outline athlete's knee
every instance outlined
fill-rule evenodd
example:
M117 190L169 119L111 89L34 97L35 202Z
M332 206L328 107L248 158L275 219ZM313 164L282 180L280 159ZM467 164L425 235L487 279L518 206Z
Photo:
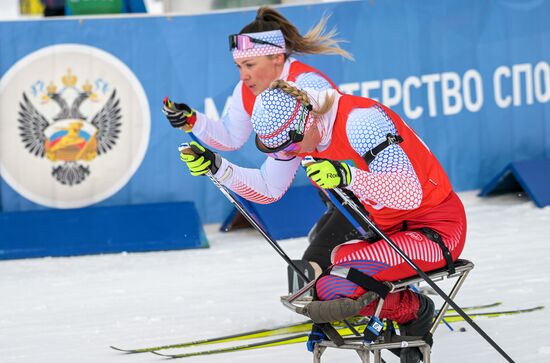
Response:
M335 248L333 250L331 254L331 260L335 263L342 261L348 261L362 259L367 259L361 257L361 254L357 254L357 252L366 248L371 243L360 240L351 240L341 244Z
M303 255L302 260L313 262L319 265L321 268L323 270L329 267L331 263L330 257L332 249L325 246L315 245L310 245L306 250Z

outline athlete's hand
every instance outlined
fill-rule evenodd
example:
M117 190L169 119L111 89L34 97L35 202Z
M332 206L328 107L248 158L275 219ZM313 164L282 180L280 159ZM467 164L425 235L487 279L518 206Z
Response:
M189 144L189 148L183 149L180 150L180 159L186 163L190 171L191 175L195 176L204 175L209 171L214 175L218 170L221 164L222 159L220 155L206 148L194 141Z
M349 167L346 163L337 161L327 160L322 160L311 163L306 166L306 175L310 178L320 187L324 189L331 189L339 187L344 187L349 185L351 181L351 173Z
M183 128L185 132L190 132L192 128L196 121L196 112L187 105L183 103L175 103L171 101L168 97L165 97L163 101L163 106L162 111L170 123L174 128Z

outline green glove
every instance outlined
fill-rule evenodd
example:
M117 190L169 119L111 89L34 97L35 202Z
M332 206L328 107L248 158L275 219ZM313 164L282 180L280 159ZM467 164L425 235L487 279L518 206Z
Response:
M196 176L203 175L210 171L214 175L218 170L221 164L222 159L220 155L206 148L194 141L189 144L190 148L180 151L180 159L186 163L190 171L191 175Z
M351 181L351 173L349 167L346 163L337 161L327 160L324 160L309 164L306 168L306 175L310 178L320 187L326 189L332 189L338 187L346 187Z

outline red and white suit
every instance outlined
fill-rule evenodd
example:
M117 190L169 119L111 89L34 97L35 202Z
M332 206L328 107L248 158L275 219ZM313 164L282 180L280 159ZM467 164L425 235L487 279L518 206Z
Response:
M241 80L235 87L232 95L227 113L219 120L214 120L209 118L204 114L197 111L197 120L192 130L193 134L206 144L218 150L225 151L229 151L236 150L242 147L248 139L252 131L252 126L250 120L256 96L250 90ZM285 80L295 82L300 88L309 88L317 90L332 89L337 89L333 82L320 71L293 58L290 58L285 61L282 72L279 78Z
M373 100L349 95L340 95L331 90L317 93L318 103L329 93L334 93L337 98L333 108L318 121L322 139L317 151L311 155L315 157L349 162L352 175L351 182L347 188L355 194L367 210L375 223L425 272L443 267L447 264L440 247L417 230L428 227L439 233L451 253L453 260L457 259L463 249L466 232L466 220L463 206L457 195L453 191L447 176L436 158L422 141L402 119L388 108ZM288 161L278 161L268 157L260 169L242 168L224 160L216 176L228 187L247 199L260 203L270 203L279 199L289 187L300 164L301 157ZM332 263L351 266L381 281L392 281L415 275L414 270L400 258L384 240L375 242L353 241L339 246L332 252ZM399 323L413 320L418 309L418 299L413 293L407 291L388 295L381 316L390 318ZM320 279L317 284L318 297L327 300L342 297L356 297L364 293L363 289L348 281L329 275ZM385 140L388 133L401 135L404 142L386 147L368 166L361 156ZM373 306L369 306L362 312L366 315L371 315ZM402 231L405 221L407 229Z

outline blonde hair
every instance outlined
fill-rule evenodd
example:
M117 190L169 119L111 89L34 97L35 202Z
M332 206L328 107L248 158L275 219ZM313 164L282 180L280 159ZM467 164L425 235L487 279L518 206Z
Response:
M339 55L348 59L353 60L353 56L348 52L341 48L340 44L346 40L334 38L338 35L336 28L326 31L327 22L330 16L324 15L318 23L303 36L299 32L297 28L281 14L274 9L267 6L261 6L257 12L256 19L247 25L241 30L240 34L259 32L274 30L281 30L285 39L287 51L287 56L294 54L318 54Z
M335 101L336 94L334 92L326 97L322 105L313 105L307 93L297 87L292 85L285 81L281 79L277 79L271 83L270 88L273 89L280 89L284 92L292 96L304 105L311 106L311 113L316 116L321 116L325 114L330 110L333 105Z

